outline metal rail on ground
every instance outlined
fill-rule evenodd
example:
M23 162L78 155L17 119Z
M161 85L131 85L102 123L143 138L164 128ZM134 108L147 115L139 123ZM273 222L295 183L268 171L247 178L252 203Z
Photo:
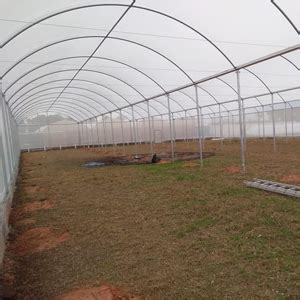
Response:
M245 181L246 186L264 190L289 196L300 198L300 187L298 186L281 183L270 181L259 179L254 178L253 181Z

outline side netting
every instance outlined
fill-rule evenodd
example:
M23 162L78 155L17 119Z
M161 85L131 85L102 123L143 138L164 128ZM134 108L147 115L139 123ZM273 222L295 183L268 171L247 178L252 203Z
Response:
M18 135L18 127L4 99L1 88L1 80L0 83L0 262L2 262L5 248L5 242L8 232L8 220L12 202L16 179L17 178L20 153L20 147Z

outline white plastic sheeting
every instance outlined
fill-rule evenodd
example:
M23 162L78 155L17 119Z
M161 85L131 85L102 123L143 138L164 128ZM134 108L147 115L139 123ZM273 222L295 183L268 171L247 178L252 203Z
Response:
M2 46L0 50L0 73L3 78L3 88L6 100L18 122L39 112L64 113L79 122L114 111L113 117L119 114L119 109L123 108L122 113L132 119L130 105L139 102L134 108L136 118L143 118L147 116L146 99L150 98L150 115L168 112L165 96L159 97L155 96L235 67L253 60L290 47L295 50L269 60L241 69L241 94L245 107L271 104L270 92L274 92L274 103L285 102L299 99L300 65L298 18L300 7L299 1L239 0L223 0L203 1L195 0L181 1L177 0L153 1L138 0L129 8L132 2L127 0L111 1L27 1L16 6L9 0L0 2L0 39ZM210 111L219 112L219 106L214 104L223 103L221 111L237 109L237 91L236 74L232 72L198 84L199 103L204 113ZM170 94L170 107L173 112L195 107L195 92L193 86ZM116 24L124 12L123 18ZM181 117L185 114L179 111Z

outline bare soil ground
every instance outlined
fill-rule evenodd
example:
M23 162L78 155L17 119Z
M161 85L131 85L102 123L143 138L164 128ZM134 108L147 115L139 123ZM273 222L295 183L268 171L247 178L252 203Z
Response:
M278 152L272 153L272 140L247 140L247 174L239 173L239 141L225 141L223 152L219 141L205 141L205 151L217 153L204 161L204 168L200 167L199 160L149 165L110 166L103 168L88 169L80 167L85 162L99 159L104 156L113 156L113 148L70 150L29 153L22 154L20 171L11 220L11 230L4 264L5 274L4 282L15 289L15 299L145 299L256 298L300 298L300 205L299 200L245 187L242 181L253 177L297 184L300 176L300 139L290 139L287 144L282 140L278 140ZM176 142L176 151L197 151L197 142ZM170 144L155 145L155 153L170 151ZM139 154L149 153L149 145L139 145ZM133 154L134 146L127 146L127 154ZM122 156L122 148L118 147L116 154Z

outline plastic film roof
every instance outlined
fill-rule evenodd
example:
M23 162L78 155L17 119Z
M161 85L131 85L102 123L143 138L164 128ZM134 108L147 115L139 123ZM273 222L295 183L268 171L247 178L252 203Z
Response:
M19 122L38 113L57 113L69 116L78 122L110 113L119 114L121 109L122 114L130 119L164 115L168 115L168 93L172 115L181 117L187 114L194 115L196 110L196 83L199 103L203 114L228 113L237 109L237 78L236 69L240 70L240 89L245 108L269 106L273 98L275 104L300 105L300 67L299 28L300 2L296 0L216 0L206 1L202 0L128 1L123 0L115 1L28 0L20 2L0 0L0 75L2 79L2 91L15 119ZM255 64L248 63L255 60Z

